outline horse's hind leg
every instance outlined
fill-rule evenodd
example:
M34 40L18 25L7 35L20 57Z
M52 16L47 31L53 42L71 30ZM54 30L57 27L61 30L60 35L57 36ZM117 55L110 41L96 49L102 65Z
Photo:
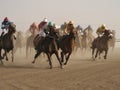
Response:
M34 57L34 59L32 63L34 64L36 60L36 58L42 53L38 51L37 52Z
M55 53L55 54L60 64L60 68L62 69L62 64L59 57L58 52Z
M66 65L68 61L71 54L71 51L66 58L66 62L63 64Z
M51 70L52 68L51 56L48 52L47 54L48 58L50 67Z
M107 56L108 50L106 50L105 53L104 59L107 59Z

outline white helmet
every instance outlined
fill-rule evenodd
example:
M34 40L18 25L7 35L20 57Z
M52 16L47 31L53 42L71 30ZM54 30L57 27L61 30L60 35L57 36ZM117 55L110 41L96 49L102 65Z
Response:
M47 18L44 18L43 20L44 22L48 22Z

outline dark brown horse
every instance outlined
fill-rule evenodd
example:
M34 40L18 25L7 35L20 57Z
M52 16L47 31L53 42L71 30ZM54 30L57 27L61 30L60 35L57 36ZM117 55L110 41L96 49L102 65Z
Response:
M64 64L65 65L66 65L73 50L74 50L75 44L75 40L76 32L74 28L72 28L72 31L71 29L69 35L65 35L61 37L59 41L59 45L62 51L61 52L61 58L62 60L60 61L64 62L64 56L66 56L66 60Z
M3 60L6 55L6 60L8 60L7 53L11 51L12 51L12 63L14 58L13 51L14 47L13 40L15 38L14 34L16 31L16 26L12 24L10 24L8 28L8 33L5 34L2 38L0 42L0 59L3 64L2 60L2 58ZM1 52L3 48L4 51L3 58L1 54L3 52Z
M52 68L51 56L54 54L55 54L60 64L61 69L62 68L62 64L59 57L58 50L58 45L56 41L56 38L54 38L58 35L54 35L57 33L54 33L50 32L47 36L43 38L44 37L35 38L34 41L35 48L37 53L35 54L34 61L31 63L35 63L36 59L42 52L46 54L48 58L50 67L51 70Z
M99 37L95 39L94 40L92 44L92 48L91 46L92 50L92 58L95 60L97 57L99 53L99 56L100 56L100 55L104 50L105 52L104 59L108 58L107 57L108 49L108 41L113 38L112 37L110 34L112 33L108 30L105 30L104 35L101 37ZM94 52L96 48L96 54L94 58ZM99 57L99 58L100 58L100 57Z

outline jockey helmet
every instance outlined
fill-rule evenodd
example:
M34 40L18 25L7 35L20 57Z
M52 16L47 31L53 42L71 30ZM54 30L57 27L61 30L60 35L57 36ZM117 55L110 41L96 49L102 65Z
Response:
M5 16L4 21L8 21L8 18L6 17Z
M47 18L44 18L43 20L44 22L48 22Z
M74 24L74 22L73 21L69 21L68 25L69 24Z
M52 26L54 26L53 22L50 21L48 24L48 26L54 27Z

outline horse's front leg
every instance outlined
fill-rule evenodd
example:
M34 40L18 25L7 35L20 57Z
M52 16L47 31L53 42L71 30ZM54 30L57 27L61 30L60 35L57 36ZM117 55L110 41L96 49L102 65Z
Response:
M31 62L34 64L36 60L36 59L41 53L41 51L37 51L37 52L34 57L34 60Z
M69 52L66 58L66 62L63 64L66 65L69 59L72 52Z
M12 63L14 60L14 53L13 49L11 53L12 55Z
M52 69L52 67L51 56L48 52L47 55L49 61L50 69Z
M0 56L1 64L3 64L1 53L2 48L1 50L0 48Z
M95 48L92 48L92 57L94 60L94 54Z
M98 52L98 48L96 52L95 58L96 60L99 50Z
M6 55L6 61L8 61L7 53L6 49L5 52L3 54L3 60Z
M108 50L105 50L105 54L104 59L107 59L107 56Z
M58 52L55 53L55 54L60 64L60 68L62 69L62 64L60 59L59 56Z
M64 60L64 54L62 50L61 55L61 61L63 64Z

